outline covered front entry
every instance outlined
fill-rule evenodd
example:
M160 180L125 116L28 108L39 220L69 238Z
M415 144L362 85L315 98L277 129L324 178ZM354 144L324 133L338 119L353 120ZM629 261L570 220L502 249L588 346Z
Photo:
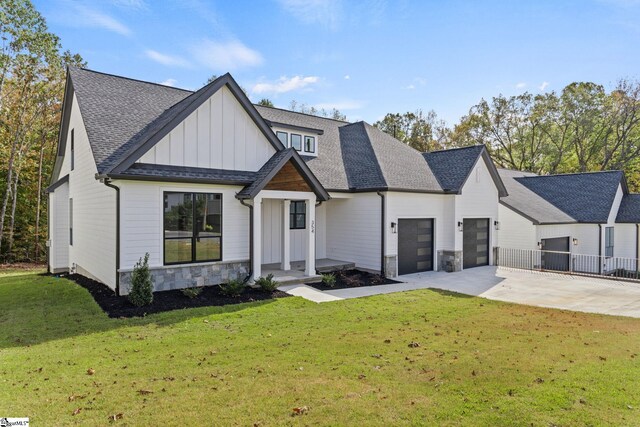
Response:
M401 275L433 270L433 247L434 241L433 237L434 223L433 219L421 218L423 219L398 219L398 274Z
M465 218L463 221L463 269L489 265L489 244L490 240L489 236L490 232L488 218Z

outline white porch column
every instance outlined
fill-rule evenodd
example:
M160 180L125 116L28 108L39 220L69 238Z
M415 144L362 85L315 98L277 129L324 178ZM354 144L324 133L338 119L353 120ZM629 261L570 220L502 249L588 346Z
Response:
M252 263L253 279L255 280L261 276L262 250L262 196L257 195L253 200L253 244Z
M305 269L305 275L310 276L316 274L315 259L315 233L316 229L315 216L315 197L305 200L306 207L307 229L307 245Z
M290 200L286 199L282 201L283 211L283 223L282 244L281 269L286 271L291 269L290 258L291 260L290 241Z

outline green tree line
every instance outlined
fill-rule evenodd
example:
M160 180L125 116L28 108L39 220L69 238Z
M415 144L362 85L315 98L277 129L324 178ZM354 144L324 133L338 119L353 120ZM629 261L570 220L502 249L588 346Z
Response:
M601 85L589 82L578 82L567 85L562 91L537 94L526 93L508 97L500 95L488 101L483 99L453 126L449 128L432 110L425 114L420 110L413 112L388 114L374 125L420 151L427 151L481 144L486 144L497 166L543 174L614 170L625 170L631 191L640 191L640 82L628 79L620 79L610 92Z
M0 172L0 261L42 261L45 253L46 227L46 201L44 190L48 184L54 161L55 155L67 64L84 65L81 57L62 50L59 38L48 30L45 20L28 0L3 0L0 5L0 157L2 168Z

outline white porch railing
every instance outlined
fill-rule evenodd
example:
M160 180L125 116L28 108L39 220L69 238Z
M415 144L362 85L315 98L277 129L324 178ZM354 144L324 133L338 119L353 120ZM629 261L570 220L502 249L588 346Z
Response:
M497 266L521 269L543 271L549 271L579 275L640 281L640 260L633 258L609 257L594 255L575 254L570 252L518 249L497 247L494 259Z

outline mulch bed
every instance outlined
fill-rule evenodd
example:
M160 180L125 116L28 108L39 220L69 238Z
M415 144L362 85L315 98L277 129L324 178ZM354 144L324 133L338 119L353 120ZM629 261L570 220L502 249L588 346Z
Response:
M190 298L184 295L181 290L175 290L155 292L152 304L144 307L137 307L130 303L126 296L116 296L114 291L101 283L78 274L62 276L73 281L88 290L99 306L112 318L120 318L141 317L148 314L157 313L178 309L226 305L267 300L291 296L281 291L267 292L249 287L238 297L231 297L223 295L218 286L207 286L202 288L202 292L194 298Z
M389 284L402 283L377 274L376 274L353 269L350 270L344 270L333 273L336 278L335 286L332 287L328 286L321 282L307 283L307 285L319 290L323 291L368 286L375 286Z

